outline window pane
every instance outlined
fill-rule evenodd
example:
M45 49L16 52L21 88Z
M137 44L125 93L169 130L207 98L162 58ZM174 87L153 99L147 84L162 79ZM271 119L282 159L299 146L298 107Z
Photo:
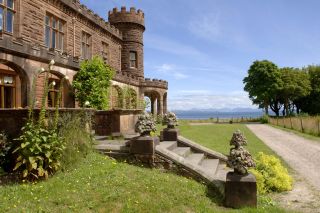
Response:
M63 24L60 20L58 23L58 28L60 32L63 32Z
M13 105L14 101L13 103L14 95L13 88L11 87L4 87L4 108L11 108L15 107Z
M45 30L45 43L48 48L50 45L50 28L48 25Z
M7 0L7 7L13 9L14 5L13 1L14 2L15 1L11 0Z
M48 16L47 15L45 19L45 23L48 27L50 24L50 17Z
M52 39L51 48L56 48L56 33L53 29L52 31Z
M82 58L85 58L86 54L85 49L85 45L86 44L82 43L82 51L81 49Z
M5 76L4 79L4 84L13 84L13 77L11 76Z
M4 8L0 7L0 31L4 30L3 29L3 9Z
M7 18L6 23L6 31L12 33L13 31L13 12L8 10L7 11L7 15L6 20Z
M0 4L3 4L3 0L0 0Z
M134 52L130 52L130 60L136 60L136 53Z
M55 18L52 18L52 27L55 28L56 28L56 22Z
M58 47L58 49L62 50L63 48L63 34L59 33Z

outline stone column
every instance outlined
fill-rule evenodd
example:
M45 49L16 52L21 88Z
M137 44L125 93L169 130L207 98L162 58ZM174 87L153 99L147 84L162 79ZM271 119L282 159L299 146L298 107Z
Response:
M157 105L158 103L157 114L162 116L163 114L163 96L161 96L158 98L158 102Z
M155 117L156 113L156 99L153 95L150 97L151 101L151 112Z
M166 93L163 97L163 113L166 114L167 112L167 95Z

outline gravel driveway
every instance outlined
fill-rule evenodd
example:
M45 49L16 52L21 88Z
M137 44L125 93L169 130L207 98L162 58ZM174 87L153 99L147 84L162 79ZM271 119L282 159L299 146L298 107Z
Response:
M295 170L303 176L316 188L320 191L320 142L309 140L297 135L293 133L288 132L266 125L247 125L248 128L253 132L266 144L272 149L280 156Z
M283 194L279 197L284 205L289 208L294 208L303 212L320 212L320 142L307 139L290 132L284 131L267 125L259 124L250 124L246 126L259 138L287 162L290 167L297 173L294 175L295 181L293 190Z

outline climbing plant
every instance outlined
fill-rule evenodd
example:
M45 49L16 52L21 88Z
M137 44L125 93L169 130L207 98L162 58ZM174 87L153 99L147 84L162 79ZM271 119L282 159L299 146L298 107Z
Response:
M104 62L102 58L98 56L94 56L91 60L86 60L81 63L79 72L78 72L73 81L73 86L75 90L75 96L81 107L92 107L100 110L104 110L108 109L109 105L109 100L108 89L111 84L111 80L114 72L112 68Z

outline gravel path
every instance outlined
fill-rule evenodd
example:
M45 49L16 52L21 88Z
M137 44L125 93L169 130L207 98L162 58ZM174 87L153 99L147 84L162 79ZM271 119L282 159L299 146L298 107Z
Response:
M320 142L307 139L290 132L284 131L267 125L259 124L250 124L246 126L259 138L287 162L290 167L295 171L294 177L295 181L293 190L282 194L278 196L284 206L305 212L320 212Z

